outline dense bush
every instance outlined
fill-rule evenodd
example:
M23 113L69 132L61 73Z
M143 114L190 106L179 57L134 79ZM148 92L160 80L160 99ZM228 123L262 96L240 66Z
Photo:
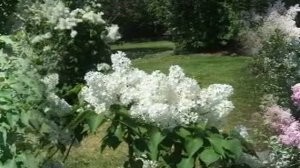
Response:
M141 38L150 38L161 37L166 30L164 24L157 17L155 11L151 10L148 5L150 5L152 1L144 0L125 0L121 1L117 0L100 0L97 2L101 3L101 4L105 13L104 17L111 23L119 25L121 35L124 40L129 40ZM164 5L161 2L160 5Z
M237 35L239 25L237 11L241 11L244 6L235 5L236 2L228 3L225 1L194 1L190 0L186 1L174 0L170 0L169 7L170 14L168 19L169 23L169 27L173 36L175 42L176 42L178 51L199 51L207 49L216 49L225 45Z
M229 85L219 84L213 84L206 88L200 88L195 80L185 76L183 70L178 66L171 66L167 76L159 71L155 71L150 74L131 66L131 62L124 53L119 52L111 56L112 62L112 71L107 71L107 65L99 66L98 71L88 72L85 77L87 84L82 90L80 96L87 102L89 107L103 119L98 122L99 126L105 120L111 121L107 133L102 142L102 151L106 147L117 148L122 142L128 144L128 160L124 163L124 167L133 167L138 168L147 167L165 167L192 168L198 165L205 167L213 166L232 167L245 151L246 154L249 150L238 132L230 134L219 131L216 126L220 126L222 121L230 112L234 107L231 101L227 100L233 92L233 88Z
M299 41L288 42L284 40L283 35L279 32L272 35L269 41L265 42L258 56L255 57L255 64L253 68L254 72L264 79L263 87L266 93L273 94L280 98L280 104L289 105L290 100L289 95L291 94L290 87L299 81L300 77L299 76L300 63L299 65L300 53L300 46Z
M23 24L23 31L17 33L14 40L24 43L28 43L35 55L29 54L33 62L38 65L39 73L44 74L55 72L59 74L62 83L73 84L77 82L81 82L85 72L94 68L97 63L104 62L109 63L110 47L109 49L108 43L119 38L118 27L114 25L108 25L102 17L103 14L100 9L100 5L93 3L86 3L77 5L75 4L70 4L74 9L67 7L62 1L52 0L46 0L42 2L36 2L31 4L23 3L24 10L20 14Z
M71 106L64 100L59 98L55 93L55 86L58 82L58 78L55 74L42 79L32 63L25 59L11 55L9 56L1 50L0 55L0 71L1 75L0 94L0 154L0 163L1 167L26 168L38 168L45 162L47 158L51 159L51 155L56 149L64 152L69 145L77 140L72 130L66 127L72 119L73 114Z
M62 1L50 0L43 1L21 1L17 9L20 20L15 23L18 27L12 35L6 36L0 36L0 46L1 50L0 57L0 127L1 131L0 136L0 167L33 168L41 167L44 163L51 167L53 156L58 152L62 152L65 156L56 164L60 166L67 157L70 149L74 143L78 143L86 133L86 131L93 121L94 116L80 107L77 96L81 86L78 86L71 90L61 90L56 88L56 85L61 84L74 85L83 80L83 76L86 71L96 68L96 64L102 62L109 62L110 49L108 43L119 38L118 29L117 25L108 25L102 18L103 13L99 11L99 5L94 3L86 4L80 8L72 9L66 6ZM59 97L68 97L68 102L63 99ZM73 5L71 2L66 4ZM70 101L73 106L69 105ZM59 73L60 75L51 73Z
M18 0L2 0L0 3L0 34L8 34L10 31L11 25L9 24L10 18L11 20L14 16L11 15L15 12L17 4L20 1Z
M259 76L263 77L264 81L264 85L263 87L267 93L272 94L280 98L280 104L289 105L290 87L296 83L299 79L299 74L300 64L299 66L300 46L299 41L300 29L296 25L295 18L297 11L299 8L298 6L292 7L288 10L285 8L283 3L279 2L270 7L269 12L259 27L259 32L262 32L259 36L260 41L257 46L251 46L253 47L260 48L259 53L254 59L254 64L253 69L255 73Z

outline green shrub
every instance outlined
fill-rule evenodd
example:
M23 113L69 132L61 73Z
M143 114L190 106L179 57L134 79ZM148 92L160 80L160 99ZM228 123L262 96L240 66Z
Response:
M0 54L0 131L0 167L27 168L39 168L45 161L50 160L57 151L65 153L68 146L76 142L80 141L83 135L81 126L75 126L71 127L70 124L74 119L74 113L71 106L64 100L58 97L55 93L55 87L58 82L58 76L54 74L43 78L39 75L33 64L26 59L5 54L1 49Z
M279 97L279 104L284 105L289 105L290 101L291 90L290 88L300 80L299 75L300 66L299 62L300 54L300 45L298 40L294 40L290 42L287 42L280 31L277 31L271 36L269 40L264 42L259 54L254 58L254 63L253 70L258 76L263 77L264 81L263 87L266 93L273 94Z
M234 16L230 3L226 3L226 1L196 1L190 0L186 1L176 0L170 0L170 10L169 23L170 27L174 40L177 44L177 50L182 51L188 51L195 52L208 49L216 49L227 44L235 35L237 31L233 21Z
M15 12L17 4L20 1L18 0L2 0L0 3L0 34L8 34L10 31L10 27L9 22L12 16L11 15Z

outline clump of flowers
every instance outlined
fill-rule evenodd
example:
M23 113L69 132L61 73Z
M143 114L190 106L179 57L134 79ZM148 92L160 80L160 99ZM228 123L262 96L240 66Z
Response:
M274 105L266 109L266 117L267 121L271 126L279 135L278 137L280 141L284 144L296 147L300 149L300 122L293 117L290 110L289 109L285 109L277 105ZM300 85L298 84L297 84L292 87L293 94L291 99L295 102L293 103L298 106L299 104L299 97Z
M277 106L273 106L273 107L268 108L266 112L266 115L273 129L274 128L275 129L278 134L279 132L279 138L282 143L300 148L300 123L291 115L290 110L281 108L282 107Z
M131 66L131 62L122 51L111 56L112 64L112 73L105 74L100 71L88 72L85 77L87 84L82 90L81 94L86 102L92 106L98 114L104 113L110 115L109 107L116 104L129 107L129 113L131 117L141 119L142 121L166 128L181 125L186 125L200 121L212 122L215 123L226 116L234 108L233 103L227 99L233 93L233 89L230 85L218 84L214 84L204 89L200 88L196 80L186 77L182 69L176 65L170 67L168 75L164 74L159 71L155 71L150 74Z
M296 21L295 21L297 14L300 10L299 4L292 6L288 9L285 8L285 3L284 3L280 0L273 5L269 8L267 13L263 20L263 24L261 28L260 28L263 33L265 34L269 34L273 32L277 29L281 31L285 36L286 40L290 41L291 39L296 38L300 36L300 29L296 25Z
M105 13L94 11L89 5L84 8L79 8L72 10L68 7L61 1L57 0L45 0L44 3L34 3L30 9L29 7L29 11L36 14L32 18L37 25L41 25L45 21L49 24L53 25L55 30L71 30L70 36L73 38L77 35L76 27L77 27L79 23L88 22L85 24L103 25L107 23L102 17ZM118 32L119 27L116 25L106 26L106 30L108 31L107 37L112 41L118 40L120 38L120 34ZM102 6L99 4L94 4L98 8ZM46 35L40 35L42 37Z
M13 37L19 44L19 54L25 55L30 58L33 62L37 64L37 68L40 74L58 73L60 77L60 82L73 87L77 83L83 82L83 78L86 72L96 68L96 65L103 62L110 64L109 58L111 54L109 43L114 42L121 38L118 25L109 24L104 18L101 6L94 0L81 3L70 1L65 3L61 0L43 0L34 2L21 6L25 9L19 12L20 22L22 23L18 33Z
M292 87L292 91L293 93L291 97L294 104L296 106L299 108L300 106L300 83L297 84Z
M247 54L255 55L258 54L263 47L265 42L269 41L270 37L277 31L283 34L283 38L285 42L290 42L296 39L300 36L300 29L296 25L296 21L295 21L297 14L300 10L299 4L292 6L287 9L285 6L285 3L279 0L274 3L274 4L269 6L269 7L264 15L260 15L252 11L248 12L243 12L244 19L243 20L244 30L241 31L240 36L240 41L243 45L243 49L246 50Z

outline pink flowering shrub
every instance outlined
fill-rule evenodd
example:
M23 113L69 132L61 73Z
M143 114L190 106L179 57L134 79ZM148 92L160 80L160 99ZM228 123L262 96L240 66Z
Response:
M291 97L291 98L293 102L296 107L300 108L300 83L297 84L292 87L292 91L293 93Z
M291 114L289 109L285 109L277 105L274 105L274 106L267 108L266 113L265 115L268 122L275 131L279 134L279 140L284 144L296 147L300 149L300 124Z

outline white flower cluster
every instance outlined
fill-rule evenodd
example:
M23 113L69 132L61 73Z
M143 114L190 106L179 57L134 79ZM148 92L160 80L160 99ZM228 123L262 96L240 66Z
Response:
M118 30L119 30L119 26L114 24L113 23L110 27L106 27L106 29L108 33L105 38L106 41L109 42L113 42L120 39L121 37L121 36Z
M62 99L54 93L56 86L59 82L59 78L58 74L49 74L41 80L46 86L47 92L47 101L48 101L50 106L45 109L45 112L48 112L49 110L53 110L56 112L62 112L58 114L61 115L62 115L71 111L71 105L70 105L63 99Z
M93 11L91 7L85 7L84 9L78 8L74 10L70 10L70 8L66 7L62 1L58 0L44 0L44 3L38 3L34 4L30 10L34 13L36 13L34 21L35 19L40 24L43 19L47 19L47 23L54 25L54 29L59 30L71 30L70 36L73 38L79 33L74 29L78 24L86 21L96 25L105 25L106 23L102 16L105 14L102 12L97 12ZM118 32L119 27L117 25L113 25L107 28L108 34L106 38L110 41L114 41L120 39L120 35ZM102 6L99 4L94 4L94 6Z
M241 42L243 47L243 51L249 54L254 55L258 54L263 45L263 43L269 40L271 36L275 33L275 30L279 30L284 36L284 40L289 42L300 37L300 28L296 27L296 22L295 20L298 12L300 12L300 8L299 5L292 6L288 9L286 8L284 3L279 0L269 7L265 15L260 15L252 11L244 12L241 14L243 18L241 22L244 26L243 30L240 33L239 38Z
M95 108L96 113L103 113L110 114L109 109L111 105L116 104L126 106L130 108L129 113L132 117L140 119L148 123L163 127L174 127L178 125L185 125L199 121L214 121L219 120L228 114L234 107L231 101L228 101L228 97L233 94L233 89L230 85L214 84L205 89L201 89L195 80L190 78L186 77L182 69L178 66L171 66L167 76L159 71L155 71L150 74L144 72L131 66L131 62L122 51L111 56L113 72L108 74L100 72L88 72L85 77L87 86L82 89L81 94L85 101Z
M300 29L296 25L295 19L297 14L300 10L299 4L293 6L288 9L285 8L285 4L281 1L279 0L273 5L268 9L268 11L267 15L263 18L263 24L260 29L262 29L260 31L264 34L269 34L273 32L277 29L281 31L282 33L286 35L287 40L300 37Z
M47 39L50 39L52 36L53 35L49 32L41 35L38 35L33 38L32 37L31 43L33 43L33 44L41 42Z
M139 160L143 162L143 164L142 168L158 168L159 166L158 162L153 160L149 160L139 157L141 158L136 158L136 160Z

